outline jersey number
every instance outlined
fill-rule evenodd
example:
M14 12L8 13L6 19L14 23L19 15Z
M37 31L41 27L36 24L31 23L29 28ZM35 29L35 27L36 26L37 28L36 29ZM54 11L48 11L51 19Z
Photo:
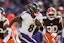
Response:
M4 32L2 28L0 28L0 33L3 33Z
M47 26L47 31L50 32L57 32L58 28L55 24L54 26Z
M28 29L29 32L32 32L34 27L34 26L35 25L31 24Z

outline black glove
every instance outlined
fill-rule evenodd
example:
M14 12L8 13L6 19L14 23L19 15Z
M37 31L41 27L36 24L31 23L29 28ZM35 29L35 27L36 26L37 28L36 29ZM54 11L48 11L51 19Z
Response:
M3 41L2 43L4 43Z
M62 33L62 31L58 31L58 33L56 34L61 35Z

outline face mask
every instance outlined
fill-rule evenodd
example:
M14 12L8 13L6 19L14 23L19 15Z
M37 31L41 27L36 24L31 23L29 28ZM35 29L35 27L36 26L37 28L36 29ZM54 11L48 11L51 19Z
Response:
M34 13L35 16L38 16L39 14L39 12Z
M54 17L48 17L49 20L54 20L56 18Z

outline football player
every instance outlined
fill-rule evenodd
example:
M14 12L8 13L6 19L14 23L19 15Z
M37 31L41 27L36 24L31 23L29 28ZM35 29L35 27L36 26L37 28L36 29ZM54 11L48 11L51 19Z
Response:
M37 43L32 37L33 33L35 30L36 26L38 26L43 27L41 25L42 17L41 19L42 15L38 12L39 6L37 3L31 3L33 4L29 4L28 7L27 11L24 12L19 16L15 18L10 22L9 27L11 27L11 25L15 22L17 22L22 21L22 25L21 28L18 29L18 33L17 42L19 43L20 43L21 40L22 43ZM18 42L18 37L20 41ZM37 14L38 13L40 14Z
M48 16L44 17L43 18L43 25L45 29L46 27L46 31L45 38L46 43L56 43L58 38L58 35L60 35L62 31L62 17L57 15L57 12L55 8L54 7L50 7L49 9L48 7L46 14Z
M7 42L10 38L11 34L11 30L6 27L9 25L9 22L7 18L5 18L5 12L3 8L1 6L0 8L0 38L4 40L1 42L6 43L7 43Z

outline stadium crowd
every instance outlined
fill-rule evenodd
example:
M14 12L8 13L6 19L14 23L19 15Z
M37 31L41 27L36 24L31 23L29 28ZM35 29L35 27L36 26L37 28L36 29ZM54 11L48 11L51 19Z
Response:
M9 13L14 13L12 14L17 15L23 11L27 9L27 5L30 3L34 2L34 1L40 4L39 2L41 1L43 3L41 4L42 6L43 11L41 12L46 11L46 9L50 7L51 6L55 7L58 11L63 10L64 8L64 1L63 0L0 0L0 6L4 8L6 12L6 16L8 12ZM64 12L62 11L61 11L62 13ZM60 9L60 7L61 7L61 8Z

